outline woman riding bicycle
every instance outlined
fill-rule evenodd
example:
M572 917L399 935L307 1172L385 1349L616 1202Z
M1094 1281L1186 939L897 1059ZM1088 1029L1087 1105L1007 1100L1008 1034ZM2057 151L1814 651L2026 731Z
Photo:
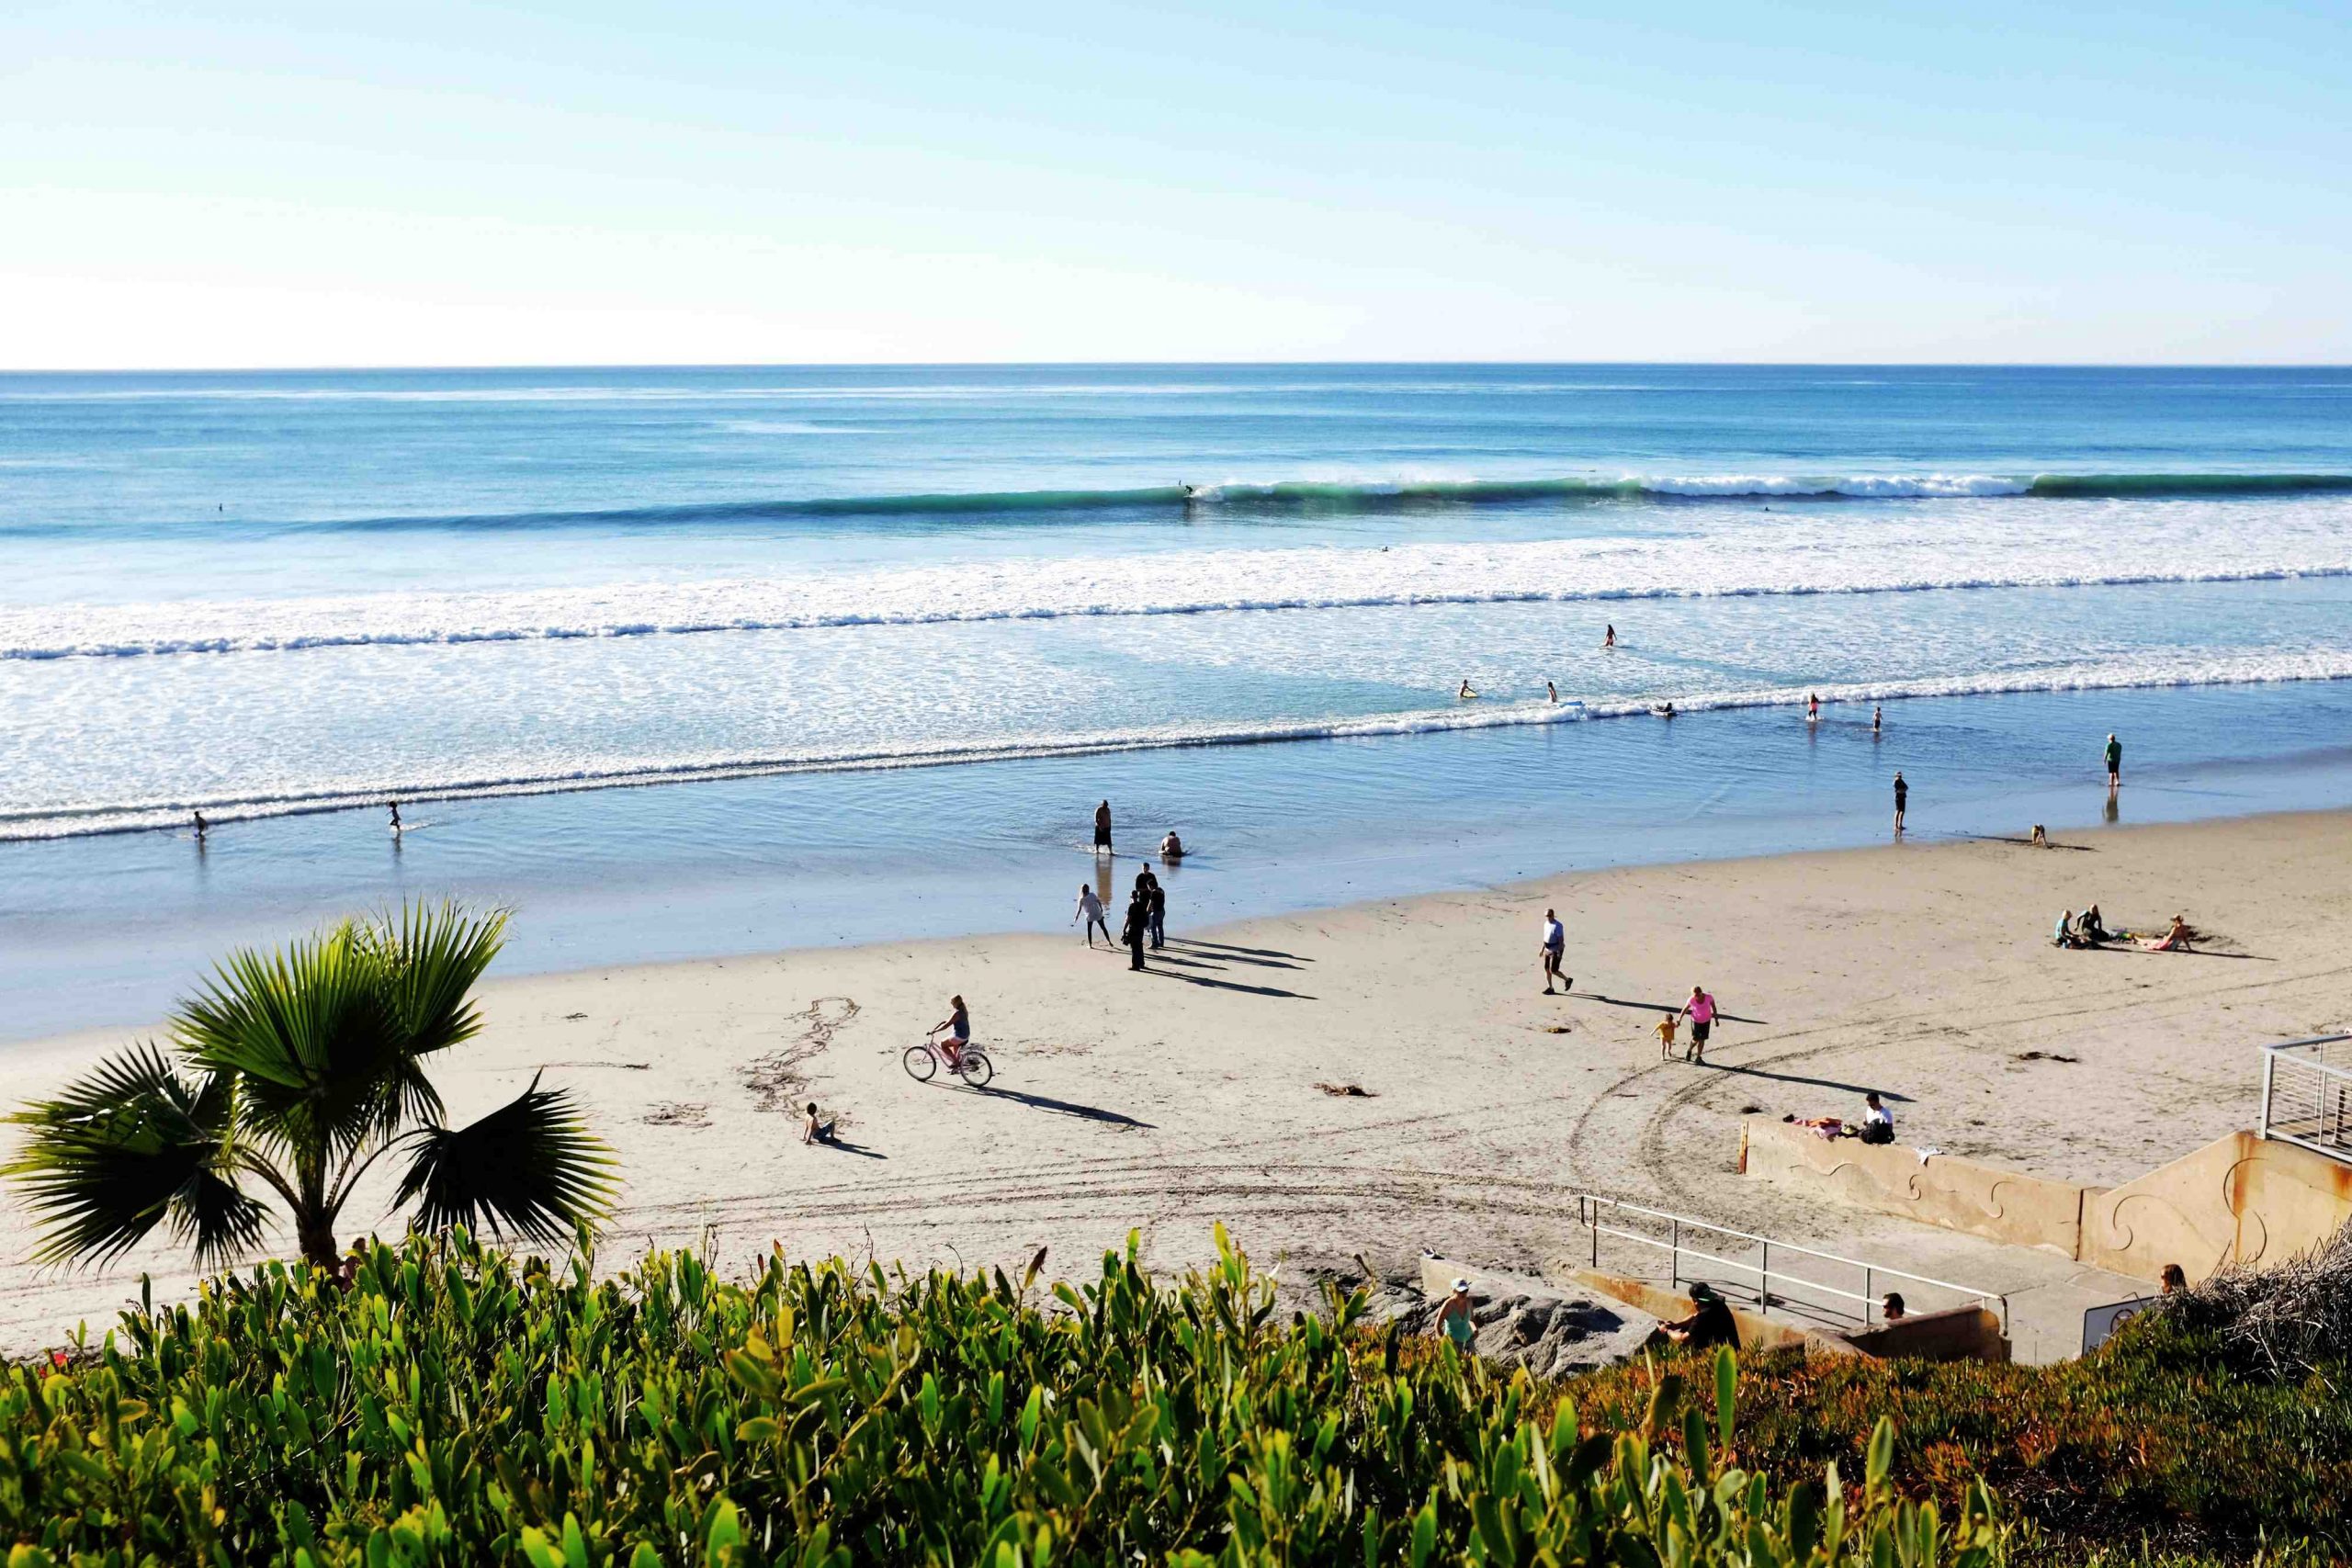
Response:
M933 1027L930 1032L935 1036L945 1031L945 1036L938 1042L945 1055L951 1070L960 1070L962 1050L970 1043L971 1033L968 1014L964 998L958 994L951 998L951 1016Z

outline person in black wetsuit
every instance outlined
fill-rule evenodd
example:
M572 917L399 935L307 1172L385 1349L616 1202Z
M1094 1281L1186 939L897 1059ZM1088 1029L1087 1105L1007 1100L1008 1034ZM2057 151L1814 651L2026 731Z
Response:
M1148 901L1146 892L1138 886L1131 897L1121 933L1121 939L1131 953L1131 970L1146 969L1145 946L1148 924Z

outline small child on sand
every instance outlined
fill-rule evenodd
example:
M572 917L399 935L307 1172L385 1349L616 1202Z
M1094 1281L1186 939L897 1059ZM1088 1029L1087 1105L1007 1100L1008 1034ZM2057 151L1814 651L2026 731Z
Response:
M1661 1043L1661 1060L1670 1057L1676 1043L1679 1015L1671 1011L1662 1014L1660 1021L1655 1027L1655 1032Z

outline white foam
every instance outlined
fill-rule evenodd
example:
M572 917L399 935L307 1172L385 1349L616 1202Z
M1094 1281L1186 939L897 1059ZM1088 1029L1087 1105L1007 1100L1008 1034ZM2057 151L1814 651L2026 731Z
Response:
M327 788L200 797L88 802L69 807L0 812L0 841L51 839L178 827L198 808L216 823L379 807L387 797L413 801L480 798L796 773L921 767L1192 747L1391 737L1647 716L1657 699L1620 697L1586 703L1460 705L1391 714L1276 723L1251 722L1137 728L1012 740L743 755L704 754L503 775L423 772ZM1832 705L2032 693L2187 687L2352 679L2352 649L2222 655L2185 652L1985 673L1805 686L1734 687L1674 696L1678 714L1799 705L1811 694Z
M1415 605L1866 593L2258 581L2352 575L2352 497L2332 496L2267 507L2254 528L2211 502L1955 502L1955 510L1912 521L1814 509L1756 518L1735 534L1246 549L1034 558L1002 557L922 565L812 570L756 580L615 584L499 592L402 592L310 598L50 606L0 610L0 660L274 652L377 645L450 645L1020 620Z

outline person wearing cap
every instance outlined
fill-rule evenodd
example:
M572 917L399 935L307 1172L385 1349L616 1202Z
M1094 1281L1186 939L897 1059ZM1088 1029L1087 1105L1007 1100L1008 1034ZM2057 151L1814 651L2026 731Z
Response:
M1441 1306L1437 1320L1439 1329L1461 1349L1466 1352L1471 1348L1475 1329L1471 1315L1470 1282L1467 1278L1458 1277L1451 1282L1451 1293Z
M1724 1345L1736 1350L1739 1347L1738 1326L1727 1304L1708 1283L1700 1280L1691 1284L1688 1292L1695 1310L1686 1318L1663 1325L1663 1333L1673 1341L1699 1350Z

